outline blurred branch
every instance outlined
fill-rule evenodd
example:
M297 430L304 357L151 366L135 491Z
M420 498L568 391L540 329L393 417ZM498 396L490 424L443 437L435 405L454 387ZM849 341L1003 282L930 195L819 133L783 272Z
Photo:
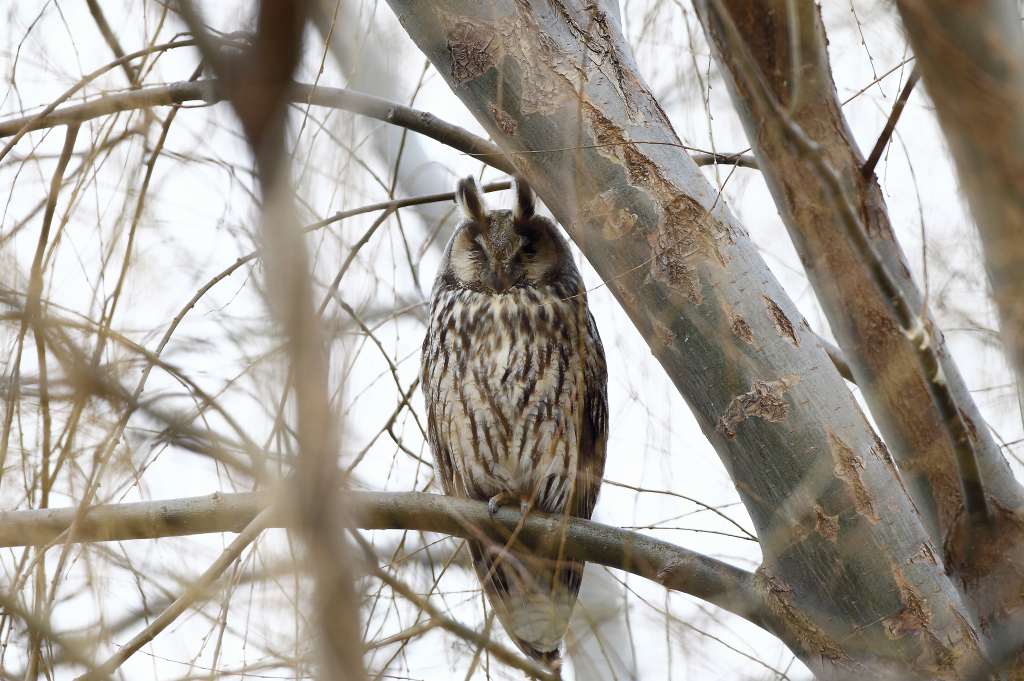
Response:
M765 605L750 573L725 563L654 538L592 521L533 512L524 521L520 539L528 545L543 546L546 538L560 535L565 525L565 555L633 573L670 589L696 596L764 627ZM117 541L238 531L271 504L272 496L268 493L217 494L208 496L92 507L79 523L71 542ZM465 538L478 538L481 532L512 532L521 520L519 512L507 506L491 517L484 502L425 493L348 492L352 526L364 529L401 529L440 533ZM76 508L0 512L0 547L39 545L50 541L69 527ZM289 527L288 515L280 511L267 519L267 527ZM560 549L552 547L552 556Z
M109 24L104 13L97 0L86 0L88 8L99 30L105 41L119 61L129 81L133 87L141 87L136 70L132 66L129 61L124 60L125 53Z
M298 449L288 503L296 515L298 534L303 538L315 585L314 618L318 629L316 644L320 660L318 678L364 680L359 610L349 546L340 530L348 511L347 499L340 491L347 481L338 471L335 459L338 430L330 399L328 356L313 299L312 272L295 209L290 157L286 152L287 105L292 75L300 61L309 4L263 0L259 6L256 33L250 46L237 56L218 51L192 2L177 0L178 11L192 31L205 60L219 77L218 89L230 100L255 159L262 197L260 233L269 309L287 345L289 382L284 391L293 390ZM308 102L319 90L313 87Z
M964 2L960 0L898 0L897 5L922 77L953 158L961 190L967 199L981 239L992 296L998 309L1005 356L1019 383L1024 380L1024 38L1018 1ZM1017 620L1017 632L1024 613L1024 579L1020 567L1024 558L1024 527L1021 522L1022 500L1014 505L1001 498L995 508L993 526L980 531L968 527L949 541L960 553L948 566L960 577L968 594L976 601L978 621ZM1005 659L1008 678L1024 678L1024 649L1015 652L999 651L994 657ZM989 488L993 479L1014 481L1012 473L1005 467L985 477ZM996 640L994 650L1006 643Z

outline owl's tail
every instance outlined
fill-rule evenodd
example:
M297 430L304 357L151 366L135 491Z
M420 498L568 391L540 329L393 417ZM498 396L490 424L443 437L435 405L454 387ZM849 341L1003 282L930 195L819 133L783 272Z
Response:
M581 583L584 563L571 560L545 561L517 552L509 551L498 545L485 546L472 540L469 544L475 569L483 585L489 602L510 637L526 655L545 664L557 666L560 659L559 646L567 630Z

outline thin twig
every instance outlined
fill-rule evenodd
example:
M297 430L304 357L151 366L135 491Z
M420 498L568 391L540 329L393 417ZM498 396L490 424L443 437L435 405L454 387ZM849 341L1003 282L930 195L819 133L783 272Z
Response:
M203 574L194 580L184 592L147 626L121 647L102 664L93 671L79 677L76 681L97 681L109 677L119 666L144 645L153 639L205 594L216 580L267 527L276 510L273 506L267 506L253 518Z
M487 649L496 659L509 666L520 670L532 677L546 681L561 681L558 673L535 662L516 654L507 648L490 640L484 635L444 615L426 599L420 597L401 581L379 567L376 558L368 544L358 534L352 533L363 549L368 568L376 578L382 581L393 591L412 603L425 612L441 627L462 639Z
M919 72L915 65L891 111L886 123L871 152L861 169L862 175L866 178L870 178L893 133L897 122L919 78Z
M47 125L39 126L40 122L47 118L59 105L71 97L87 84L110 70L139 57L153 53L181 47L193 46L197 43L193 40L178 40L149 47L129 54L122 58L109 63L87 74L63 93L48 104L39 113L7 122L14 128L3 126L4 132L0 133L0 137L14 135L0 152L1 161L25 134L41 127L52 127ZM67 123L82 122L73 120L61 121Z

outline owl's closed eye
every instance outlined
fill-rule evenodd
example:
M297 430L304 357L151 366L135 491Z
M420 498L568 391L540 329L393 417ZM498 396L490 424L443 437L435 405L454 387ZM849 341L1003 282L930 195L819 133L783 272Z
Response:
M494 294L502 294L514 289L550 283L566 271L566 263L571 263L568 247L551 221L535 213L535 202L532 190L522 179L516 179L513 186L515 198L512 209L488 210L481 189L473 176L459 181L456 192L456 200L463 217L451 242L450 257L451 273L462 286Z

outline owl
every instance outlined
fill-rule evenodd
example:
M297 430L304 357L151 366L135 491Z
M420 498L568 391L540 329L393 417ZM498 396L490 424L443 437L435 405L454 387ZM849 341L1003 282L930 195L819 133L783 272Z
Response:
M523 179L515 179L513 210L488 210L477 182L469 176L457 183L456 200L463 217L447 246L432 292L427 334L422 347L422 383L427 412L428 436L442 488L449 495L486 501L492 515L501 505L517 505L525 514L533 509L549 513L591 518L604 470L608 422L606 361L598 330L588 308L586 292L568 245L552 221L535 213L534 193ZM550 664L559 664L559 651L580 586L584 563L572 560L541 559L491 541L469 541L473 564L495 614L517 646L532 658Z

